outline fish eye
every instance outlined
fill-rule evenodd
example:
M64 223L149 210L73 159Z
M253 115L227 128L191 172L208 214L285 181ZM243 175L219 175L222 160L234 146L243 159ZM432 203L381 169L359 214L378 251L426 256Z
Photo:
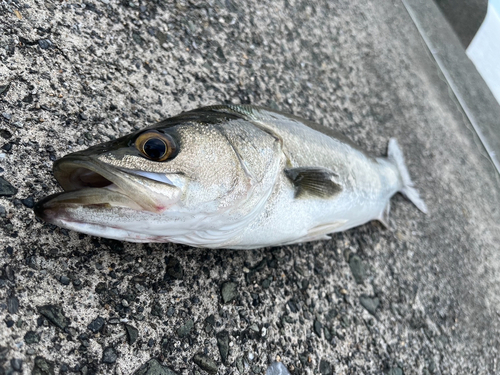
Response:
M156 131L147 131L147 132L140 134L135 141L135 145L138 150L146 157L151 160L160 162L168 159L173 155L176 150L175 143L173 139L169 136Z

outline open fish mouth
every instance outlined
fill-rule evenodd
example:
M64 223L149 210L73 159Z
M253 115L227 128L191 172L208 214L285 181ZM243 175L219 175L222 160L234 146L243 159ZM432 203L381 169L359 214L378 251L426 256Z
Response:
M83 156L67 156L57 161L54 165L54 175L64 191L49 196L38 202L34 208L35 214L46 221L51 222L57 221L68 214L70 209L85 208L97 210L117 207L139 211L147 211L160 213L166 209L175 202L180 194L179 190L166 175L162 174L116 168L91 157ZM156 190L164 193L151 193L151 186Z

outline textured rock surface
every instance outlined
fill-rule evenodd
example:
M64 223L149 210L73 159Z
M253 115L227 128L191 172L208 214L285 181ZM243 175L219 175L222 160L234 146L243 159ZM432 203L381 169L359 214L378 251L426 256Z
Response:
M399 1L210 1L144 2L107 0L82 2L28 1L0 3L0 176L19 191L0 197L0 366L6 372L18 369L25 373L167 373L192 374L206 369L223 373L261 373L278 357L292 374L335 373L496 373L497 369L500 295L499 180ZM249 103L276 108L334 127L377 156L384 154L389 137L397 137L408 160L409 169L432 214L424 216L400 195L392 199L391 231L374 222L334 236L328 241L254 251L209 251L170 244L140 245L89 237L41 223L34 218L30 203L59 190L51 172L52 161L60 156L127 133L184 110L216 103ZM237 286L230 294L222 285ZM375 308L373 317L365 307ZM192 320L192 328L181 329Z

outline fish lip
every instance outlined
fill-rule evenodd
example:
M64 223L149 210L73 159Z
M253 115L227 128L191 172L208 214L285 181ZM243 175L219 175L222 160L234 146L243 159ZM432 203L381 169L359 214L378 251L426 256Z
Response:
M105 193L119 199L120 207L160 213L175 202L175 197L179 195L180 189L172 183L168 184L162 179L153 180L131 170L123 169L106 163L93 156L70 154L54 162L53 172L56 179L65 192L58 193L48 196L37 202L34 208L36 216L49 222L57 221L57 216L64 216L65 207L90 206L96 207L107 204L105 200L96 204L78 201L78 193L87 194L89 189L94 189L94 193L99 193L96 189L106 189ZM174 190L171 196L164 197L160 195L148 194L140 194L141 190L146 189L148 183L165 185Z

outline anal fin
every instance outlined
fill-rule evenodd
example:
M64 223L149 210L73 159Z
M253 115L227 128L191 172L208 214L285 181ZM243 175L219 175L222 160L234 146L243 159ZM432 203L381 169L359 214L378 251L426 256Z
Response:
M299 168L284 169L285 175L293 182L295 189L295 198L299 198L308 195L321 198L330 198L338 194L343 190L341 185L337 182L338 174L326 168L310 167L297 167Z
M391 229L389 218L390 208L390 201L389 201L377 219L386 229Z

